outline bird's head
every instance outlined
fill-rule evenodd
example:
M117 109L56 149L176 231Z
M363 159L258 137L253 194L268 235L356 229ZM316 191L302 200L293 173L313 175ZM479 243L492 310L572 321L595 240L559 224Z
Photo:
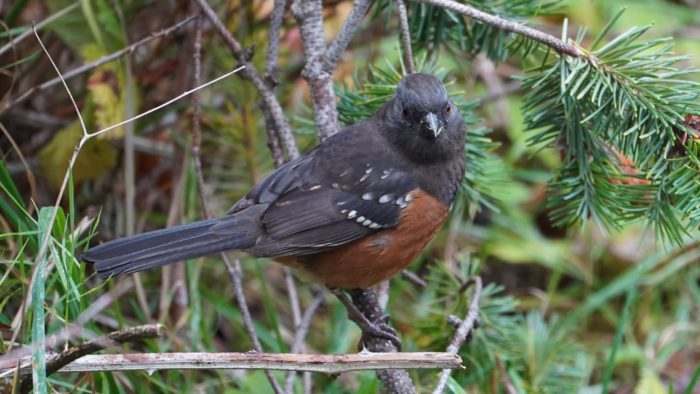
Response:
M455 154L463 155L465 133L463 119L457 108L451 101L443 84L433 75L422 73L415 73L405 76L399 83L394 96L387 104L384 114L387 125L385 130L386 136L408 156L414 160L427 163L444 161L453 158Z

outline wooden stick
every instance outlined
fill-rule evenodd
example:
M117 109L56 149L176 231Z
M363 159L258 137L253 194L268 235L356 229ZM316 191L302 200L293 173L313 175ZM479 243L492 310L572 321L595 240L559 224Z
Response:
M244 353L133 353L102 355L88 355L76 360L60 369L58 373L144 370L150 373L157 370L210 369L255 369L320 372L330 374L352 371L385 369L463 369L461 357L455 354L439 352L391 353L379 353L363 352L352 354L322 355L304 354L264 353L249 352ZM26 366L20 369L20 375L31 374L31 368L27 364L30 360L28 355L20 363ZM57 355L47 355L48 362Z

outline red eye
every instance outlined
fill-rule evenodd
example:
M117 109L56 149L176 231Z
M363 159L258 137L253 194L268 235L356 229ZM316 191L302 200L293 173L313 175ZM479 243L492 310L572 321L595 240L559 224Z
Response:
M447 114L450 114L451 112L451 105L448 104L445 110Z
M404 118L408 118L410 114L409 110L407 109L403 109L402 114Z

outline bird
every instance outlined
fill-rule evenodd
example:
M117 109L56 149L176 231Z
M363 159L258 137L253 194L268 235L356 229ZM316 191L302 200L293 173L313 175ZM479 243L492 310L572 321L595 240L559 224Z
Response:
M303 280L322 284L334 289L347 290L370 287L399 273L417 257L446 221L465 174L465 127L462 116L439 79L429 73L414 73L404 76L398 83L394 95L373 115L341 130L323 141L307 153L282 165L257 184L223 216L112 240L90 248L80 258L92 265L101 278L115 277L228 250L243 250L255 257L269 257L290 267ZM372 322L365 322L363 330L378 331Z

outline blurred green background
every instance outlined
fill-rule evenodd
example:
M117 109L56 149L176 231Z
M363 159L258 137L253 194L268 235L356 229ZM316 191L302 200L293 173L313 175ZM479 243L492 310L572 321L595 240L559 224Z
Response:
M448 315L465 316L471 295L458 290L472 274L484 280L479 329L461 351L466 369L454 372L447 390L454 393L590 393L699 393L700 355L700 244L688 233L679 242L663 242L641 221L610 232L590 221L563 227L553 226L547 185L563 164L559 149L531 145L523 114L522 78L542 59L541 49L528 53L506 48L507 39L497 32L475 29L473 37L455 37L459 30L441 31L439 27L459 23L425 14L412 2L408 7L418 66L443 76L454 99L460 102L470 127L470 177L448 223L410 270L428 283L424 289L402 276L392 280L387 309L407 351L443 351L455 330L447 321ZM0 149L0 352L25 351L39 333L31 318L45 314L46 337L80 325L70 336L70 344L119 329L155 321L167 326L164 338L125 345L120 351L161 352L188 351L246 351L251 348L226 270L216 256L129 278L102 282L73 256L91 243L201 218L191 150L192 107L190 97L89 142L79 156L54 225L45 282L43 304L28 299L40 233L82 131L63 87L57 84L14 104L18 96L56 75L33 35L0 53L2 103ZM70 6L70 10L39 30L43 41L63 73L116 51L197 12L196 4L184 1L20 1L0 3L0 48L38 22ZM192 87L194 22L155 40L116 60L67 81L91 132L158 105ZM274 168L256 90L234 75L202 91L202 160L210 207L218 216ZM570 37L585 28L584 48L622 8L627 8L603 38L607 41L634 26L653 25L643 39L674 36L674 53L691 55L676 67L697 67L700 56L700 2L696 0L469 1L482 9L560 36L565 19ZM341 123L349 124L368 115L390 94L402 71L397 12L392 1L377 1L372 7L335 71ZM190 392L263 393L272 391L262 371L161 371L50 375L47 386L58 392ZM246 295L264 348L270 352L289 352L295 331L282 268L271 261L233 254L243 263ZM282 27L277 95L294 127L300 150L307 151L316 144L307 86L299 74L303 65L301 36L288 9ZM253 61L263 70L272 0L210 2L236 38L246 46L255 45ZM305 350L315 354L355 352L360 330L347 320L343 306L329 295L312 320ZM314 393L373 393L382 389L372 371L334 376L312 375ZM212 80L237 64L212 27L205 23L202 55L203 81ZM349 1L324 1L326 39L334 38L352 5ZM421 393L433 390L438 372L423 370L410 372ZM303 308L311 303L317 290L300 283L299 294ZM62 351L65 343L48 341L50 351ZM13 389L13 382L0 380L0 391ZM305 390L301 377L294 382L295 393ZM124 201L133 192L133 204Z

